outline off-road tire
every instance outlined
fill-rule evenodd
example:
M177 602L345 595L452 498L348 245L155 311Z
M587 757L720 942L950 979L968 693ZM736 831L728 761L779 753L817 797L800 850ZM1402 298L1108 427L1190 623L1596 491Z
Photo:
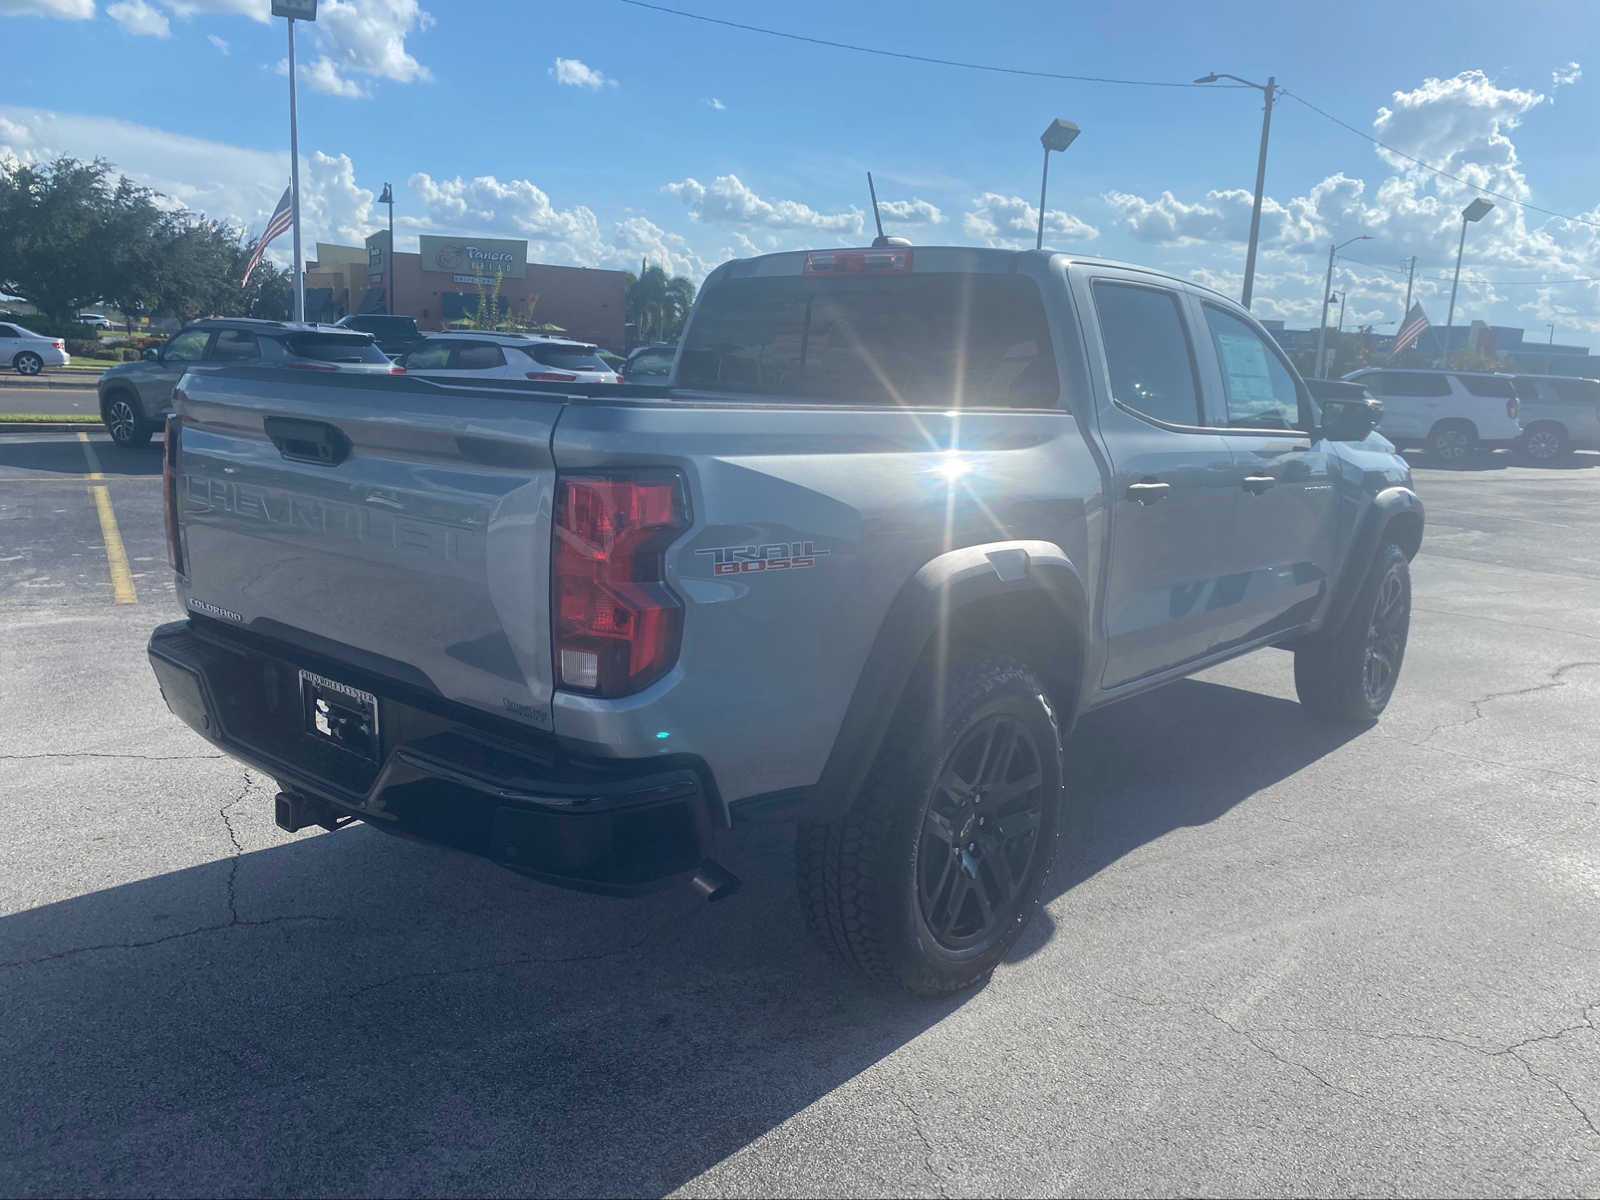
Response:
M1391 699L1403 662L1409 628L1411 589L1408 558L1398 543L1384 543L1345 621L1337 630L1305 639L1295 649L1294 674L1297 694L1302 705L1316 715L1337 722L1370 723L1376 720Z
M1063 805L1063 771L1059 725L1041 682L1025 665L1003 656L951 661L943 689L935 687L931 669L925 668L909 688L858 802L841 819L802 823L797 835L796 860L799 897L811 931L842 960L876 981L897 984L920 995L941 995L986 980L1039 907L1057 851ZM1036 762L1039 787L1026 793L1038 808L1037 827L1020 872L1014 865L1022 848L1006 825L1013 819L981 797L982 786L973 787L965 824L979 840L969 860L952 841L947 865L937 835L930 835L930 804L956 804L950 783L959 767L981 781L982 769L972 770L970 755L987 730L1019 729L1011 761L1023 754L1018 771ZM993 919L957 949L945 944L925 913L924 889L936 874L942 887L949 870L973 872L968 883L958 877L949 884L951 896L960 885L962 900L945 906L983 916L977 890L991 897L1001 863L993 854L1004 855L1004 883L1015 887L1006 903L992 905ZM1026 782L1032 772L1009 783L997 781L991 790L996 797ZM980 831L979 811L988 811L993 824Z

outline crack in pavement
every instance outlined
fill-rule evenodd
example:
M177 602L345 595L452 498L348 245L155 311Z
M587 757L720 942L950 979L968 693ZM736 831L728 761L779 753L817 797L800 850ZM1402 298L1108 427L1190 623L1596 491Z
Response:
M1458 750L1426 744L1427 740L1442 729L1456 727L1450 725L1437 726L1420 741L1403 738L1377 729L1374 736L1424 751L1511 771L1530 771L1593 786L1600 786L1600 779L1576 774L1556 769L1483 757ZM1594 806L1600 802L1591 800L1586 802ZM1471 720L1459 724L1471 724Z
M884 1088L888 1095L905 1111L911 1122L915 1135L924 1148L924 1166L928 1174L933 1181L939 1196L949 1198L944 1175L935 1166L934 1160L937 1150L925 1129L921 1115L909 1099L894 1089Z
M1367 1100L1367 1096L1334 1083L1304 1063L1286 1057L1262 1042L1250 1031L1228 1020L1216 1012L1188 1001L1155 1001L1124 993L1112 991L1111 995L1142 1006L1156 1008L1183 1008L1217 1022L1267 1056L1280 1064L1302 1072L1326 1088L1360 1100Z
M243 775L243 785L239 793L222 805L218 811L232 847L228 862L226 889L229 919L150 939L122 942L101 943L71 948L36 957L0 962L0 969L34 966L92 952L117 949L141 949L207 933L237 928L256 928L292 922L335 923L335 918L312 914L250 920L241 918L238 911L236 890L238 873L245 850L229 816L229 810L245 800L257 785L247 770Z
M1464 1039L1435 1034L1408 1032L1383 1032L1345 1026L1307 1027L1273 1027L1274 1032L1299 1033L1340 1033L1381 1041L1427 1041L1463 1049L1486 1058L1510 1057L1517 1061L1531 1077L1554 1088L1591 1133L1600 1136L1600 1129L1589 1112L1557 1078L1538 1069L1524 1057L1521 1051L1530 1046L1559 1040L1569 1034L1583 1030L1600 1032L1591 1015L1600 1006L1600 1002L1584 1004L1581 1010L1582 1022L1548 1033L1534 1035L1500 1049L1489 1049Z
M1444 730L1462 728L1485 718L1481 707L1493 701L1551 690L1564 686L1564 677L1568 672L1585 667L1600 667L1600 661L1580 660L1561 664L1554 668L1545 682L1521 688L1489 693L1466 701L1472 709L1472 715L1461 721L1443 723L1436 726L1415 745L1423 745Z

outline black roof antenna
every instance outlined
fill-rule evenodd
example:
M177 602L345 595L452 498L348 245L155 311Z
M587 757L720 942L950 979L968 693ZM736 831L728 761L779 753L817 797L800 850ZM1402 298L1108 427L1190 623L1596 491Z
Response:
M872 243L872 249L878 249L897 247L910 247L912 243L907 238L886 236L883 231L874 184L869 170L867 176L872 203L874 218L877 230L877 235Z

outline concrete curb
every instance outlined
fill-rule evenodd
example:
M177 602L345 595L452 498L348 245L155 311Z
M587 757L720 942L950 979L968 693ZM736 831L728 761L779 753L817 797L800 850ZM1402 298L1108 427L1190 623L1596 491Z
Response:
M59 376L23 376L12 373L0 374L0 387L6 386L34 388L95 389L101 377L97 374L91 378L83 379L63 379Z
M104 429L99 423L38 421L34 422L0 422L0 434L23 432L72 432L79 431L88 432Z

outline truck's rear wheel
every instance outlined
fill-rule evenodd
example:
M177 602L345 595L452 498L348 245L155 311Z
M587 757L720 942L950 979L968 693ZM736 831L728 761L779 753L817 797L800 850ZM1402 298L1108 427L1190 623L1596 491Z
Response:
M1391 542L1381 548L1377 560L1343 625L1337 631L1305 640L1295 650L1294 673L1297 693L1302 705L1316 714L1336 721L1371 722L1381 714L1393 694L1407 645L1411 600L1409 562L1401 546Z
M1010 659L990 657L951 666L937 711L926 706L930 688L908 688L914 707L899 714L860 800L838 820L802 824L796 845L800 897L812 930L843 959L872 977L930 995L954 991L984 979L1002 959L1037 908L1056 853L1062 803L1063 777L1059 728L1041 683L1026 667Z

